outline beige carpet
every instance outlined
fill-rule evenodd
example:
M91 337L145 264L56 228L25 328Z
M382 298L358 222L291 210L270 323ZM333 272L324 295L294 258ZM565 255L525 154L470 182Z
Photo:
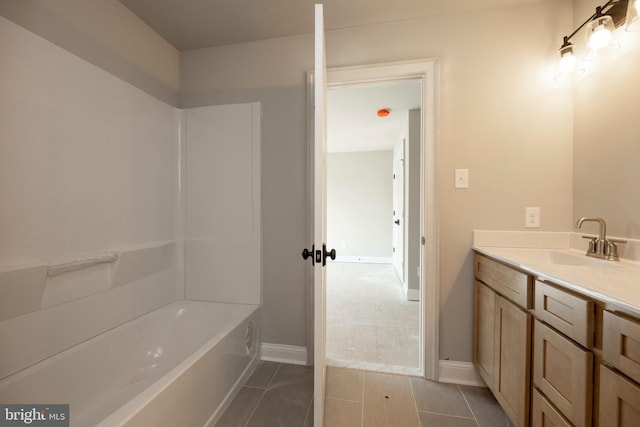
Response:
M400 282L391 264L337 263L328 263L327 270L326 356L328 365L396 373L419 374L419 302L405 300Z

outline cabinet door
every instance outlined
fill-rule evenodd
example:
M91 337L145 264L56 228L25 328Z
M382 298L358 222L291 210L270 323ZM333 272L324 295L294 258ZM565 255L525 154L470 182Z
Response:
M560 411L577 427L584 427L591 426L592 413L593 373L593 354L585 350L557 332L537 320L534 327L534 357L533 382Z
M640 382L640 322L622 317L605 311L603 317L604 326L603 329L603 359L637 382Z
M640 386L636 383L629 380L625 377L614 372L605 366L601 366L600 375L600 396L599 427L635 427L640 426Z
M593 301L569 293L544 282L535 281L535 313L538 319L550 325L554 328L585 347L590 349L593 345L594 337L594 305Z
M532 400L531 427L572 427L570 423L562 416L560 412L543 397L538 390L534 388L533 393Z
M475 281L474 286L474 364L479 374L490 388L492 388L493 382L494 360L495 304L496 294L490 288L478 281Z
M528 425L529 419L530 376L531 324L531 316L501 296L496 296L495 322L494 365L494 393L497 399L513 423L515 427L524 427Z
M477 278L488 285L507 298L524 308L532 308L532 299L533 277L481 255L476 254L474 261L474 271Z

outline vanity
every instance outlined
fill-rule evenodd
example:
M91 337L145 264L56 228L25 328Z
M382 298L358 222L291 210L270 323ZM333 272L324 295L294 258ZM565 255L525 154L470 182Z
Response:
M585 256L585 252L569 249L570 245L547 248L535 244L528 247L510 247L479 244L474 242L474 366L516 427L568 426L581 427L640 426L640 263L626 260L614 261Z

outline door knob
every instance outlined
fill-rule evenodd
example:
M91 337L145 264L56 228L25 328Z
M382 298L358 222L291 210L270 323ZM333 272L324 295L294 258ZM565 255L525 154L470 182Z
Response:
M312 249L310 250L309 250L306 248L303 249L302 254L303 259L307 260L310 256L311 258L312 265L315 265L315 260L313 254L314 256L315 245L312 245Z
M393 222L397 225L400 225L400 220L398 219Z
M327 257L332 258L330 259L335 260L336 258L336 250L334 249L332 249L329 251L326 250L326 244L323 244L323 254L322 265L325 266Z

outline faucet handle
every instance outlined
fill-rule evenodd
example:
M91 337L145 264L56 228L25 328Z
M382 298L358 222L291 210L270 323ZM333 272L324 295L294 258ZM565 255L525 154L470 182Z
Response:
M609 238L607 239L609 242L618 243L627 243L627 241L625 240L619 239Z
M597 237L595 237L583 235L582 238L591 240L589 242L589 247L587 253L587 255L591 254L595 254L597 251Z
M606 248L606 251L605 255L607 260L619 261L619 257L617 249L617 246L613 240L608 240Z

